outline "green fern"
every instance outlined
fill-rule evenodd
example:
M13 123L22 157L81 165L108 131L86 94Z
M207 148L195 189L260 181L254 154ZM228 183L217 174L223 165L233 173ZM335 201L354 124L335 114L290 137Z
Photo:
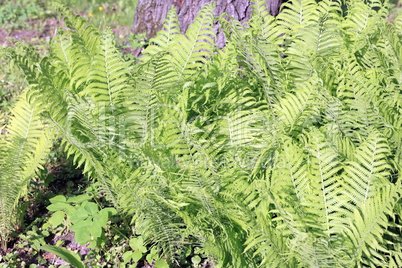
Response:
M28 185L35 173L43 162L49 151L51 146L51 131L44 131L49 129L44 125L37 110L28 103L26 99L26 92L23 92L12 111L13 116L10 124L6 130L6 134L1 134L0 167L0 178L1 182L0 191L0 235L2 248L5 249L8 241L9 236L13 231L17 227L22 223L17 220L22 212L18 211L19 199L26 194Z
M394 25L383 20L387 8L378 1L329 1L298 0L286 3L282 12L275 18L268 14L264 1L254 1L252 19L244 25L237 21L220 18L227 41L225 48L215 52L213 5L206 5L184 35L180 31L178 20L174 8L168 14L163 28L145 50L140 63L131 71L116 50L110 30L100 31L62 7L58 7L71 30L59 31L58 37L53 40L51 57L42 59L28 50L25 54L10 51L11 56L24 72L30 85L27 95L30 102L63 137L66 150L90 177L100 182L100 188L121 212L150 243L157 245L172 265L179 265L176 254L191 246L200 246L205 254L219 267L398 267L402 263L400 231L401 197L400 176L402 169L402 105L400 93L401 25L399 18Z

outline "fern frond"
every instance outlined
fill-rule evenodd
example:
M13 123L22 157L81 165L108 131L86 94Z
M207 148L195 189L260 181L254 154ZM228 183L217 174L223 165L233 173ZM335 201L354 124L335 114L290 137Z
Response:
M312 16L308 23L296 31L291 38L291 42L286 52L290 59L289 69L296 82L303 82L314 76L327 68L333 68L332 57L336 62L343 44L338 30L341 22L340 9L340 5L330 1L322 1L315 8L316 16Z
M161 71L167 74L171 74L174 69L177 74L174 80L176 82L189 77L197 73L211 55L214 44L215 33L213 27L213 11L214 5L208 4L201 9L193 24L188 29L185 35L180 34L178 21L174 7L170 10L165 21L164 30L160 31L157 36L153 39L151 44L144 52L144 62L148 61L154 56L160 53L166 53L165 61L169 64L163 66L165 71ZM170 76L168 80L172 79Z
M226 116L224 121L222 121L221 129L222 133L226 134L228 138L228 145L232 147L251 145L256 138L258 134L258 130L253 125L257 118L255 117L256 113L251 110L249 111L240 111L231 113Z
M314 22L318 20L317 3L313 0L298 0L291 3L284 3L282 6L282 12L279 13L277 19L282 22L280 23L285 27L291 31L296 31L304 26Z
M259 19L263 19L270 16L268 8L265 1L259 0L254 0L251 2L252 10L252 16L251 16L254 20L257 16L258 18Z
M255 247L254 256L262 255L261 266L276 267L280 268L283 267L291 267L295 265L295 261L290 257L286 256L288 251L286 244L286 240L281 231L278 230L269 226L261 226L262 229L256 228L251 232L247 241L246 242L247 247L245 250L247 251Z
M334 247L327 239L323 238L319 238L315 237L308 233L298 233L295 238L291 240L290 245L291 250L296 253L301 264L307 267L350 267L354 263L344 253L342 248Z
M178 71L179 76L178 80L195 74L205 63L207 59L211 56L214 45L215 32L213 28L214 12L214 4L206 4L200 11L193 24L191 24L186 32L185 37L180 35L177 38L177 42L178 46L174 47L174 51L171 51L171 55L170 59L173 63Z
M347 236L350 241L356 250L354 256L356 263L360 263L366 265L376 265L384 268L385 259L383 254L387 254L389 251L385 246L384 235L389 225L387 216L393 216L393 207L400 201L401 195L400 185L394 185L389 183L375 190L376 194L368 199L361 207L354 210L353 217L349 219L350 223L349 228L345 230Z
M143 51L143 55L142 60L144 63L150 60L154 56L160 52L167 51L171 45L175 43L175 39L177 35L181 35L180 31L180 27L175 7L173 5L167 14L163 24L162 30L157 33L157 35L150 40L150 45Z
M8 237L17 223L14 222L15 218L15 210L18 205L19 198L23 196L26 192L27 187L31 178L40 167L50 150L51 144L50 140L51 132L47 133L47 127L43 124L38 111L27 102L26 97L26 93L24 90L12 111L13 116L10 124L6 131L10 133L1 135L1 145L4 146L0 152L0 236L3 248L7 242Z
M99 51L94 55L92 65L88 75L88 85L83 92L90 95L95 102L108 106L112 109L119 106L123 100L123 94L127 89L127 79L129 75L128 70L128 65L123 61L114 44L114 37L112 31L107 29L102 34L100 41Z
M344 167L347 180L345 180L349 197L357 207L366 203L369 198L375 193L374 189L386 183L387 179L390 174L391 167L388 163L387 159L390 152L388 144L385 138L383 138L377 131L373 130L364 142L356 149L355 154L356 161L351 161Z
M320 98L315 88L314 84L307 82L300 86L300 88L293 93L289 93L279 100L278 104L275 105L276 111L280 125L282 125L284 129L285 133L289 133L291 135L296 135L301 133L303 129L307 127L313 123L319 115L319 107L324 104L319 102Z
M348 35L352 38L357 41L358 36L363 33L373 31L376 27L378 20L381 20L381 14L379 14L375 11L376 7L372 7L368 5L362 1L350 1L348 8L348 13L344 21L343 26L347 31ZM382 4L378 5L380 2L376 0L371 2L382 10ZM357 42L358 45L361 42Z
M160 116L160 111L162 107L158 104L157 92L155 86L155 80L156 70L155 65L151 62L147 62L139 67L134 75L135 83L135 88L131 94L126 94L127 97L130 104L128 108L129 110L127 114L130 121L127 125L126 133L127 141L139 144L150 141L153 129ZM132 147L131 143L126 146Z
M76 40L70 35L74 35L74 33L66 32L60 30L57 36L52 42L51 47L53 62L54 65L58 67L56 71L60 75L65 75L69 82L70 86L70 90L77 93L81 91L85 85L87 81L88 71L91 65L91 60L90 56L86 52L80 42L73 42Z
M85 48L85 52L91 57L96 50L98 46L99 42L99 30L93 25L89 24L87 20L78 15L76 15L64 5L56 2L54 2L53 5L62 15L67 27L71 29L70 33L72 37L74 42Z
M307 147L309 154L309 175L311 179L312 191L309 197L308 208L311 209L310 213L318 213L316 218L320 218L322 223L322 230L329 236L332 234L337 232L337 225L343 221L344 213L342 208L346 202L340 193L342 189L340 173L343 168L339 160L339 157L333 145L328 143L322 133L317 130L313 130L312 132L305 134L305 146Z
M400 14L396 17L398 18L395 18L394 24L397 30L397 31L401 32L402 30L402 14Z

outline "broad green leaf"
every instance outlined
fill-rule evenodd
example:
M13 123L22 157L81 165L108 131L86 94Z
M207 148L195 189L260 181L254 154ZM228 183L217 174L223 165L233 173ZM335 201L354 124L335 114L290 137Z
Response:
M70 197L68 198L67 202L74 203L78 204L88 200L89 200L93 199L89 196L85 194L82 195L81 195Z
M141 251L137 250L133 252L132 257L133 261L136 262L137 262L142 258L143 254Z
M75 227L77 226L73 226L69 229L74 232L75 241L81 245L83 245L90 241L91 239L90 233L87 226L83 226Z
M158 259L160 260L157 260L155 264L155 268L169 268L168 263L167 264L166 260L162 259Z
M84 205L86 206L84 206L89 215L95 215L98 211L98 205L96 203L92 202L89 202Z
M100 226L95 223L94 223L90 226L89 226L88 230L94 239L95 239L101 236L102 234L102 230L103 230Z
M198 265L201 261L201 258L197 255L193 257L192 256L191 260L194 265Z
M62 223L65 218L66 215L65 214L63 211L57 211L49 218L48 222L54 227L56 227Z
M93 216L93 221L97 223L98 226L102 226L103 227L107 225L108 219L108 211L102 210Z
M136 250L142 247L143 245L143 239L140 235L139 237L130 239L129 243L130 247L134 250Z
M102 211L106 211L107 212L109 217L113 215L116 215L117 214L117 210L115 208L111 207L106 207L108 208L103 208Z
M67 203L58 202L56 203L51 204L46 208L50 211L58 211L67 209L70 205Z
M86 219L89 216L87 210L83 207L79 207L70 217L70 221L74 224L75 224Z
M151 247L151 250L149 254L147 254L146 259L148 263L151 263L158 258L158 252L155 248L154 246L152 249Z
M131 261L132 257L132 256L134 252L130 251L126 251L128 252L125 252L122 256L124 263L125 264Z
M63 202L66 202L66 197L63 195L58 195L48 200L52 203Z

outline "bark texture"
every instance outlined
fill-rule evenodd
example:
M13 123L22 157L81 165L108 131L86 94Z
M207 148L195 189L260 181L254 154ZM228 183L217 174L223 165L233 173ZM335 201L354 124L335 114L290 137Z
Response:
M231 16L242 22L246 21L250 18L251 12L251 0L139 0L135 17L135 21L131 31L135 34L142 33L146 33L148 38L153 37L161 28L166 15L173 4L176 7L181 29L183 33L187 30L188 26L193 22L199 11L206 3L216 2L215 15L218 16L225 12ZM287 0L266 0L269 10L272 15L277 15L281 4ZM224 41L223 34L218 34L217 45L222 45ZM217 31L218 33L218 26L216 26Z

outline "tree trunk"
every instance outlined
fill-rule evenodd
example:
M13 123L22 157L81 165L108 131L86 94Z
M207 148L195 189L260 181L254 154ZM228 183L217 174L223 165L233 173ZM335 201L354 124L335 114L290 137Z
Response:
M135 34L145 33L148 39L154 36L161 28L166 15L173 4L176 7L181 29L183 33L187 30L188 26L193 22L198 12L205 3L216 2L215 16L218 16L225 12L232 17L242 22L246 21L250 18L251 12L251 0L139 0L135 17L135 21L131 31ZM274 16L278 14L281 3L287 0L266 0L270 13ZM218 34L217 44L221 46L224 42L224 38L222 34Z

